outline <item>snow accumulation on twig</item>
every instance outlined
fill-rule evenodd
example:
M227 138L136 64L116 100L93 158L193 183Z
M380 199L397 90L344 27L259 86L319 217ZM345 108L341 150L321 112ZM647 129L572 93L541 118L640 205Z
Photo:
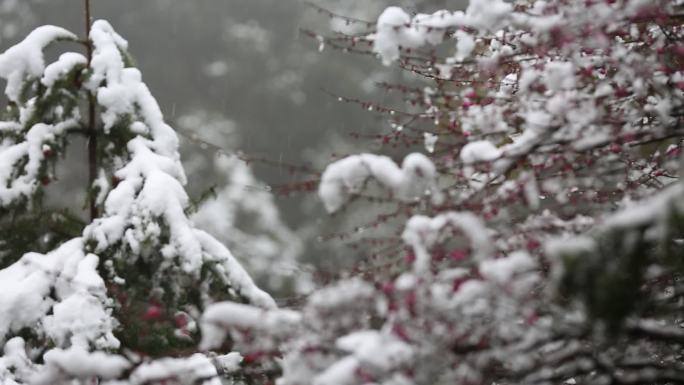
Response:
M436 172L434 164L424 154L414 153L406 156L402 164L401 168L393 161L389 157L371 154L353 155L337 161L329 165L323 173L319 187L319 195L329 212L334 212L341 208L353 194L359 194L371 177L384 187L388 188L398 199L407 201L422 197L427 193L434 192L433 200L438 202L441 198L437 192L435 184Z

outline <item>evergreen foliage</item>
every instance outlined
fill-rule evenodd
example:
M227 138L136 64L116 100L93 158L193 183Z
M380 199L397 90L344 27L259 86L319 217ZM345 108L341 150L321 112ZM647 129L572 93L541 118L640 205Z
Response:
M178 151L178 139L173 129L164 122L162 114L127 52L127 42L104 20L93 22L86 41L61 28L47 25L36 29L21 42L0 55L0 76L7 80L6 95L9 101L0 124L0 156L1 256L0 342L6 346L4 360L13 360L11 353L20 355L21 367L14 361L0 363L1 383L52 383L59 378L91 376L59 362L70 357L107 357L111 353L135 353L137 365L154 356L184 355L195 350L199 335L195 321L207 305L220 300L239 301L269 308L274 306L273 298L256 287L247 273L221 243L197 228L189 220L190 201L183 187L185 177ZM90 168L94 170L87 187L92 217L88 223L66 209L49 209L44 203L48 185L54 180L56 164L62 159L72 138L83 135L91 144ZM65 52L53 63L46 63L44 53L48 46L84 46L86 53ZM133 366L111 355L110 379L129 373ZM204 355L194 357L201 365L213 367Z

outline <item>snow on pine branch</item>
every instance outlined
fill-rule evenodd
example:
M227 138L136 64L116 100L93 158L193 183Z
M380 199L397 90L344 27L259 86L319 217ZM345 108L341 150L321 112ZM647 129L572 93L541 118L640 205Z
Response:
M77 346L83 348L93 346L99 349L111 349L119 347L119 341L112 335L116 321L111 318L111 300L107 298L105 283L99 275L97 268L99 260L97 256L83 253L83 241L79 237L66 243L46 255L31 253L24 255L18 262L0 271L0 342L4 342L8 335L16 334L25 328L30 328L37 336L50 339L56 346Z
M47 25L35 29L21 42L4 52L0 57L0 76L7 81L5 93L9 100L18 104L22 104L23 100L21 98L25 82L41 78L45 68L45 62L43 51L48 45L58 40L76 40L77 38L74 34L62 28L54 26Z
M4 208L24 203L34 196L41 185L49 181L49 176L45 174L46 165L60 147L68 130L78 127L78 112L73 107L57 109L49 105L48 99L51 93L58 93L54 88L56 81L63 79L77 67L83 68L85 59L79 54L65 55L55 62L46 67L43 51L50 44L59 40L75 40L76 36L61 28L53 26L43 26L35 30L22 41L0 55L0 77L7 81L5 93L8 99L14 105L7 110L12 112L13 117L0 123L0 206ZM38 88L43 86L47 88L46 92L36 94ZM70 96L59 95L60 98L70 99Z
M45 364L34 372L26 353L24 342L21 338L17 337L7 343L4 356L0 358L0 379L3 379L3 371L16 370L15 379L24 383L39 385L47 385L73 383L89 383L96 379L101 385L141 385L171 381L175 384L184 385L192 385L200 383L204 385L221 385L218 368L227 373L235 370L235 358L241 358L235 353L218 357L209 357L201 353L196 353L187 357L175 358L170 357L137 362L120 355L110 354L101 351L89 352L81 347L72 347L68 349L52 349L44 355ZM13 385L18 382L8 382Z
M226 331L232 328L245 329L250 329L262 335L267 335L276 338L284 338L289 336L302 322L301 314L295 311L275 309L261 309L248 305L231 302L224 302L211 305L205 311L202 316L201 324L203 337L199 347L204 350L220 347L226 337Z
M76 120L71 119L66 121L55 124L38 123L31 126L26 132L22 140L16 140L16 135L22 131L23 122L17 123L3 122L0 126L0 170L0 206L7 207L18 202L27 200L34 195L43 182L40 177L53 146L59 146L68 129L78 127ZM21 166L21 172L17 173L16 168Z
M76 68L81 67L85 68L87 65L87 59L83 54L72 52L68 52L61 55L58 60L52 63L46 67L42 75L41 82L43 85L49 89L53 87L57 81L64 78L65 76Z
M66 383L75 379L80 380L87 381L92 378L100 378L106 382L106 380L115 379L122 375L131 365L128 360L120 356L108 354L100 351L90 352L84 347L74 346L68 349L52 349L45 353L44 358L45 364L38 373L28 378L31 383L37 385L48 385L58 383Z

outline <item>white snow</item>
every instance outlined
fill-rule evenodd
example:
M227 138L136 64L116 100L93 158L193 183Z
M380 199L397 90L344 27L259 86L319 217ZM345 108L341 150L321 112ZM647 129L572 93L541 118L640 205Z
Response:
M321 311L332 310L338 308L343 308L347 305L360 301L366 300L369 301L377 294L375 288L366 282L359 279L350 279L338 283L329 287L323 288L313 293L308 299L308 305Z
M7 206L19 200L28 198L34 194L41 183L38 179L41 166L45 158L43 150L45 145L57 141L62 134L69 128L76 126L77 122L70 120L53 125L38 123L31 127L25 135L25 141L14 143L9 138L0 142L0 206ZM22 173L16 173L16 165L21 162L26 162Z
M402 365L410 362L413 356L413 352L410 346L390 334L372 330L362 330L339 338L336 343L337 347L351 354L330 365L327 369L313 379L313 385L352 385L358 383L358 370L362 369L374 374L381 374L398 368Z
M558 92L559 91L571 89L575 87L575 77L573 64L569 62L564 62L554 61L546 64L543 77L545 83L550 90Z
M411 22L411 17L402 9L398 7L387 7L378 18L377 25L377 31L375 36L373 50L380 55L385 65L389 65L400 57L399 47L412 48L419 47L422 43L420 34L416 29L408 27Z
M426 192L434 190L436 174L435 167L428 157L418 153L413 153L406 156L400 169L389 157L371 154L352 155L328 165L321 178L318 192L327 210L333 212L341 208L352 195L360 193L369 179L373 178L381 185L391 190L400 200L411 200L423 196Z
M518 273L525 273L535 268L536 264L532 258L527 253L521 252L515 252L507 257L487 260L480 263L479 270L480 274L486 279L501 285L504 285L510 281Z
M479 29L494 31L500 29L504 20L513 10L513 6L510 4L502 0L470 0L469 4L466 10L466 16L469 26Z
M337 339L336 346L341 349L349 352L353 352L354 356L363 364L377 370L386 370L411 360L413 352L409 345L389 334L374 330L361 330Z
M436 144L439 138L439 136L431 133L426 132L425 134L424 132L424 144L425 148L428 153L434 153Z
M44 71L41 79L41 83L48 88L52 87L59 79L67 74L75 68L79 66L84 67L87 65L87 58L81 54L72 52L68 52L61 55L57 61L47 66Z
M227 373L231 373L236 372L240 369L240 365L243 360L243 356L237 352L231 352L224 355L220 355L213 358L216 365L222 372Z
M228 332L234 329L253 329L265 335L286 336L294 331L301 321L301 314L297 311L273 309L264 309L232 302L221 302L210 305L203 314L200 323L202 338L199 349L206 350L218 347L222 344Z
M3 385L18 385L24 380L28 379L34 374L35 366L27 355L26 345L24 340L20 337L15 337L4 343L3 353L0 357L0 383Z
M85 346L92 345L102 349L119 347L119 342L113 335L114 322L110 315L109 302L105 295L106 291L104 283L97 273L97 257L93 255L84 255L82 239L78 238L64 244L54 251L45 255L30 253L23 256L18 262L0 271L0 290L3 294L0 298L0 342L11 332L16 332L25 327L37 327L53 339L57 346L67 346L72 345ZM57 298L51 298L49 294L53 288Z
M221 385L222 383L218 376L216 368L210 359L202 353L196 353L188 357L174 358L164 358L144 363L135 368L127 382L132 385L139 385L157 383L164 383L170 379L175 379L174 383L181 385L191 385L200 383L204 385Z
M93 352L89 352L82 347L72 347L66 350L60 349L52 349L43 356L45 364L40 372L33 377L31 383L38 385L46 385L55 384L56 380L61 379L81 379L85 380L94 377L99 377L103 379L112 379L121 375L124 370L128 369L131 365L128 360L120 356L108 354L100 351Z
M490 162L502 157L502 151L495 146L490 142L486 140L482 140L480 141L474 141L467 144L461 149L460 156L461 159L464 163L469 164L480 162Z
M475 41L471 35L464 31L460 29L456 31L455 36L457 40L456 47L456 53L455 57L457 61L462 61L470 56L473 51L475 47Z
M194 229L194 235L206 253L204 256L206 262L214 265L215 272L219 273L219 278L236 290L241 295L257 306L268 309L275 308L276 306L275 302L269 294L257 287L249 275L225 246L210 235L200 230Z
M442 42L445 28L461 25L465 24L463 12L438 11L432 14L419 14L412 18L407 12L398 7L387 7L377 19L377 32L370 37L373 41L373 51L379 55L385 65L389 65L400 57L400 48L418 48L427 44L436 45Z
M10 101L21 104L20 95L24 82L27 80L40 78L45 68L45 63L43 51L48 45L56 40L77 40L76 36L67 30L56 26L46 25L35 29L21 42L5 51L0 57L0 77L7 80L5 93Z
M493 251L491 241L487 230L482 221L473 214L468 212L446 212L432 218L420 215L416 215L410 218L405 227L402 238L405 243L413 248L416 258L413 269L418 273L425 273L429 268L429 263L431 259L429 251L441 238L443 234L447 234L449 230L460 230L470 242L476 260L484 260L491 257Z

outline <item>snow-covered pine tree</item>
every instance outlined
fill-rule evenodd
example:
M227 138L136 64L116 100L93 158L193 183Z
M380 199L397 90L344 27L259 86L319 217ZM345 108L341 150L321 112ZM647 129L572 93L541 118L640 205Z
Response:
M86 0L87 39L79 39L75 34L55 26L41 26L0 56L0 76L8 82L5 92L8 102L0 123L0 213L3 226L0 280L0 345L4 346L4 355L0 357L0 384L31 383L54 384L75 379L88 382L124 377L137 384L174 378L183 383L196 383L200 378L218 384L216 366L236 363L234 355L225 360L214 360L215 366L201 353L182 359L185 352L194 350L197 333L195 320L206 305L218 300L245 302L264 308L274 308L274 299L258 288L227 248L210 235L195 228L185 213L190 201L183 187L185 177L178 152L178 139L173 129L165 123L159 107L127 53L127 42L103 19L91 23L89 5ZM46 187L56 177L53 170L72 138L80 134L88 140L90 222L79 228L77 215L47 211L42 203ZM48 65L44 51L55 42L67 47L81 45L86 53L66 52ZM146 363L146 357L170 356L182 357Z

